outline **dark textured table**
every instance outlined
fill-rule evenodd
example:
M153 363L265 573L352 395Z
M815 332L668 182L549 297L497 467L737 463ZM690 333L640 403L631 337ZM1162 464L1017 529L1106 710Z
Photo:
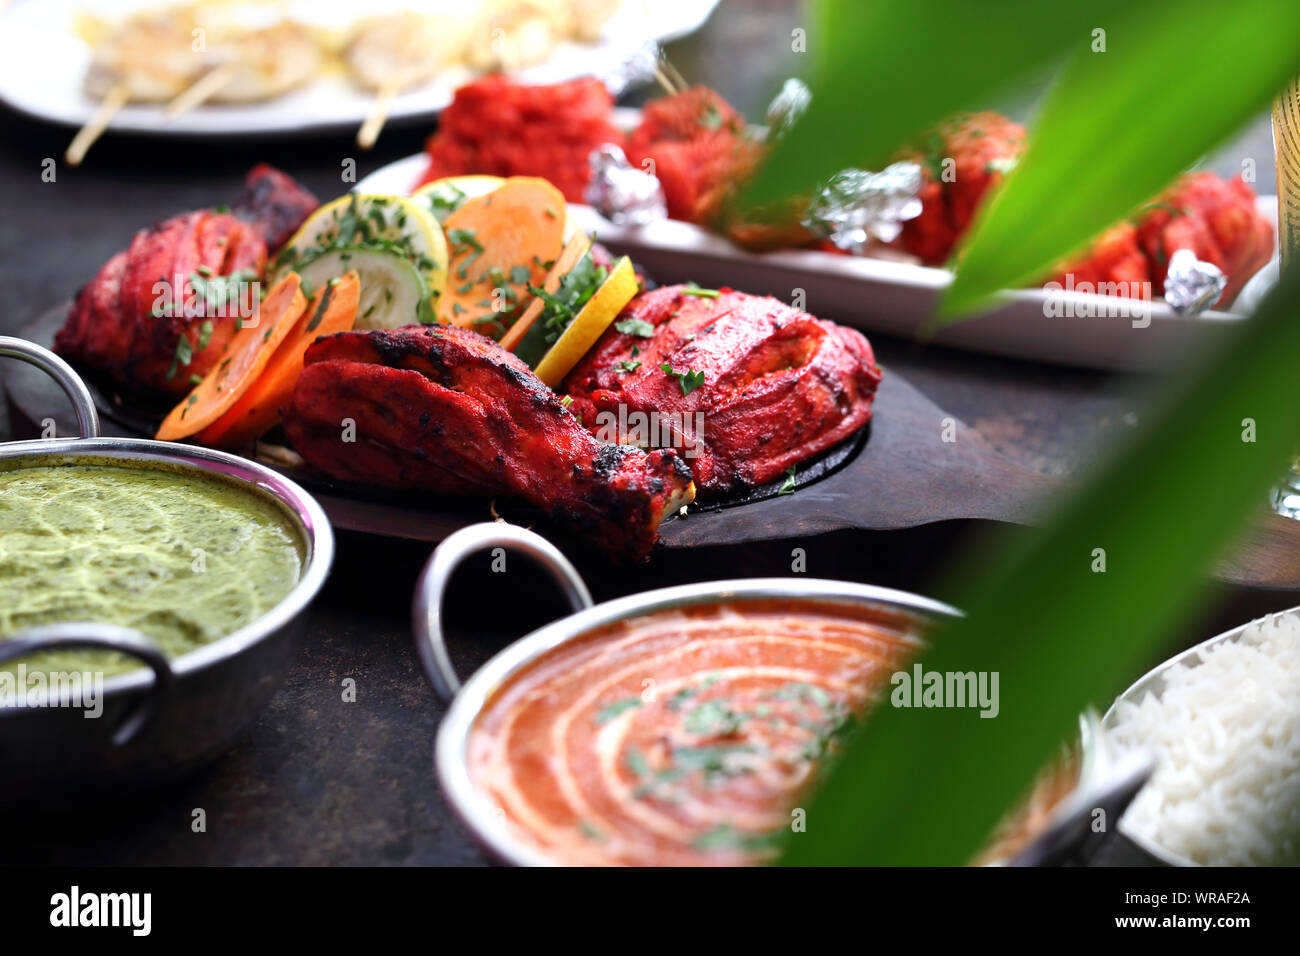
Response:
M43 818L8 827L0 862L274 864L479 864L487 861L443 802L432 769L432 743L442 709L418 668L409 629L409 596L427 546L343 533L333 576L309 614L296 665L271 704L227 756L197 775L164 789L78 810L76 828ZM340 159L357 155L349 137L203 142L109 137L95 146L82 169L59 166L55 183L42 182L42 160L61 157L70 133L0 110L0 286L4 292L0 332L13 333L54 302L67 298L141 226L181 211L227 201L252 163L265 160L287 170L324 198L341 194ZM890 373L904 375L939 405L979 430L999 451L1041 472L1068 475L1130 422L1142 381L944 350L873 336L880 360ZM685 76L714 86L753 118L796 65L788 40L801 15L790 2L736 2L725 3L701 33L671 46L668 54ZM450 606L456 663L465 674L505 642L560 613L558 599L530 568L512 565L509 601L499 600L500 575L488 575L485 559L459 573ZM943 593L942 572L961 533L923 529L888 535L835 535L807 543L810 573ZM699 578L788 573L789 543L655 559L647 567L618 571L590 567L596 598ZM428 128L388 129L374 152L357 157L360 175L420 149ZM1261 179L1272 176L1267 123L1260 122L1219 156L1213 166L1234 173L1244 156L1258 155ZM193 833L190 820L196 807L206 810L207 832ZM356 680L356 702L344 702L344 679ZM0 440L10 431L0 409Z

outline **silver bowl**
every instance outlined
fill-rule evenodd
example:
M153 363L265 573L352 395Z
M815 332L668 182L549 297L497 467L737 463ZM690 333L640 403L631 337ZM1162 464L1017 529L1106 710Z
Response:
M1085 753L1104 759L1113 758L1115 748L1106 735L1118 724L1117 712L1121 702L1138 702L1148 693L1160 694L1164 690L1166 676L1173 667L1197 662L1204 651L1221 644L1238 640L1245 631L1258 621L1250 621L1206 640L1166 660L1142 676L1117 697L1100 721L1100 732L1085 742ZM1117 843L1126 853L1126 857L1118 862L1161 866L1194 867L1202 865L1163 846L1123 825L1121 820ZM1269 614L1268 619L1284 615L1300 615L1300 607Z
M99 437L98 415L89 392L73 370L51 352L25 340L0 336L0 357L15 357L44 369L58 380L74 404L81 437L11 442L0 445L0 468L18 461L39 465L94 461L221 476L278 507L299 534L304 566L298 582L274 609L227 636L169 661L149 638L128 629L88 621L35 628L0 641L0 663L43 650L72 647L112 649L138 658L147 666L103 681L102 714L93 720L78 706L0 706L0 749L7 777L0 803L48 802L111 790L117 792L176 776L221 754L272 695L287 671L303 612L323 586L333 560L335 539L320 505L296 483L259 464L215 450L162 441Z
M959 612L943 603L902 591L824 579L764 578L698 583L655 590L594 605L587 587L570 562L546 539L522 528L504 523L483 523L462 529L439 544L421 573L413 603L413 622L418 653L425 671L437 694L450 705L437 734L434 763L444 796L482 845L500 861L515 865L555 865L555 861L518 840L469 778L466 750L470 732L488 700L502 684L545 652L598 628L617 621L662 610L723 601L738 603L779 597L834 606L876 607L910 612L923 622L959 616ZM575 612L531 633L503 649L462 684L453 669L443 636L441 606L452 571L470 554L496 547L516 550L537 562L561 587Z

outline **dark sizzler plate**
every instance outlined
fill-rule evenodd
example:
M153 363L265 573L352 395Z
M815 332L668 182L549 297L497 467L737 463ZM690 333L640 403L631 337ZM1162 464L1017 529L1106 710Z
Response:
M350 530L396 533L370 524L339 505L331 506L328 499L338 499L390 510L428 513L434 511L450 520L460 516L465 524L482 519L494 510L520 523L544 523L544 513L528 503L512 500L489 503L481 496L436 495L419 491L402 491L335 480L307 466L288 465L277 459L275 448L287 444L284 440L259 443L253 457L277 469L322 498L331 520ZM776 497L786 498L845 467L867 444L871 429L870 423L834 447L799 464L792 475L784 474L770 483L695 502L689 507L692 515L708 514ZM151 438L176 401L164 396L154 400L121 392L115 382L98 370L77 366L104 420L105 433ZM25 367L6 368L6 388L12 404L38 433L41 422L53 416L59 435L71 434L75 425L68 419L61 393L43 375ZM67 304L50 310L21 331L23 336L48 347L67 314ZM437 539L423 522L398 536ZM669 517L663 527L679 519L676 515Z
M886 368L869 425L829 451L798 465L791 485L784 478L724 499L693 503L686 516L666 519L655 552L811 537L848 530L895 531L948 522L1033 523L1061 482L1020 466L995 451L978 432L948 414L903 378ZM583 544L556 531L537 508L517 501L397 491L335 482L310 469L266 461L313 492L336 528L435 543L464 526L498 516L552 535L566 547ZM1215 575L1223 582L1272 594L1300 591L1300 523L1269 514L1261 520L1253 537ZM53 420L59 437L77 434L70 404L52 380L30 366L10 362L2 368L15 438L39 437L44 420ZM89 384L104 417L105 434L151 436L167 408L130 401L92 376ZM66 303L47 312L19 334L49 347L68 310Z

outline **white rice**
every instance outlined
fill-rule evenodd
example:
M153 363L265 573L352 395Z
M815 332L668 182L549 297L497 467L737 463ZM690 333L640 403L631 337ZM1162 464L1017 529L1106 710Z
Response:
M1148 752L1156 761L1156 772L1121 820L1121 831L1139 836L1195 862L1208 865L1300 865L1300 615L1289 613L1267 617L1248 625L1237 639L1224 641L1167 670L1161 695L1148 693L1137 703L1122 701L1116 707L1110 735L1121 751L1132 749Z

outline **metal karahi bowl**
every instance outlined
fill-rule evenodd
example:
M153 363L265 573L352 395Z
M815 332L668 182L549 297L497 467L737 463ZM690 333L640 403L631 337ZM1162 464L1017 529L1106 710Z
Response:
M412 606L417 649L428 679L449 708L438 730L435 748L435 768L445 798L479 841L499 861L513 865L546 866L557 862L519 840L471 778L468 766L468 743L477 719L498 688L544 653L611 623L668 609L721 602L736 604L777 598L842 608L847 605L901 611L915 616L919 625L960 615L953 607L931 599L892 589L823 579L763 578L708 582L658 589L594 605L584 582L564 555L544 538L526 529L503 523L483 523L460 530L439 544L422 572ZM469 555L495 547L511 549L536 561L560 586L574 610L572 614L528 634L504 648L462 684L453 670L442 632L442 602L453 570Z
M317 595L329 573L334 553L334 535L320 505L298 485L268 468L225 452L161 441L99 437L98 417L90 394L75 372L53 353L24 340L0 336L0 357L19 358L43 369L57 379L73 401L81 437L13 442L0 445L0 469L92 462L122 467L156 468L223 479L276 506L298 533L303 566L297 584L269 611L237 631L169 661L150 638L129 629L89 621L37 627L0 640L0 662L55 648L110 649L139 658L146 667L103 680L101 714L93 720L78 706L0 706L0 751L8 780L0 803L26 804L70 800L107 791L117 793L181 774L218 756L270 698L286 674L304 610Z
M1088 749L1094 754L1115 750L1114 745L1106 739L1106 733L1114 729L1119 722L1119 711L1121 702L1137 703L1150 694L1160 695L1165 689L1167 676L1172 669L1182 665L1195 666L1202 661L1204 652L1221 645L1237 641L1260 621L1250 621L1206 640L1166 660L1142 676L1117 697L1100 721L1101 733L1094 736ZM1126 851L1127 855L1123 861L1162 866L1195 867L1203 865L1162 845L1129 827L1121 826L1119 835L1115 842ZM1267 616L1271 618L1300 615L1300 608L1293 608Z

